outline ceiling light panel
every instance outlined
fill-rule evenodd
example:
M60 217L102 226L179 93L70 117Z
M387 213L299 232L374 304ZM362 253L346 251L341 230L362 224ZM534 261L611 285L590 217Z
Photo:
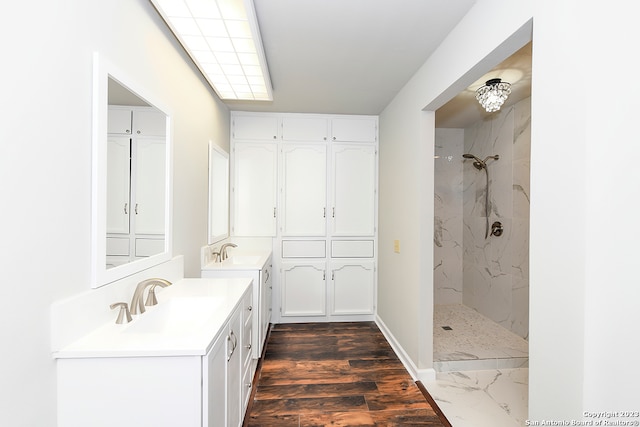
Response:
M272 100L272 89L252 0L150 0L218 95L222 100Z

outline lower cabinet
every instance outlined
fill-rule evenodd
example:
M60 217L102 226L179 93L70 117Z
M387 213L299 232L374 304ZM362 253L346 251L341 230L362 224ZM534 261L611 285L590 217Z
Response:
M281 293L282 291L281 312L281 316L322 316L326 315L326 260L309 260L307 261L283 261L281 271Z
M372 261L360 261L355 262L343 261L337 261L331 260L331 280L332 292L330 292L333 298L331 306L332 308L331 315L374 314L374 303L375 263Z
M223 329L223 332L203 359L203 427L216 427L220 426L237 427L242 425L250 394L251 384L253 377L251 344L253 311L252 300L252 294L248 292ZM245 382L249 378L249 385Z
M251 341L251 347L255 366L261 356L271 322L272 308L272 258L270 254L261 269L239 269L235 270L227 269L201 269L201 277L208 278L252 277L253 281L253 313L252 317L253 321L253 331Z
M288 260L282 262L281 271L281 317L288 317L327 316L331 318L338 316L373 315L375 311L375 262L371 260Z
M251 343L253 324L253 301L252 286L249 287L233 310L228 320L219 331L211 331L216 337L206 355L162 356L126 355L115 357L85 357L57 359L58 394L58 416L57 425L61 427L124 427L143 426L166 427L238 427L242 425L249 398L255 366L252 362Z

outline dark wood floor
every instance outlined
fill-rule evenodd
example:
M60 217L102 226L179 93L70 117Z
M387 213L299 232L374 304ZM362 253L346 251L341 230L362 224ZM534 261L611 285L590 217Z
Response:
M443 426L436 413L395 354L374 322L353 323L278 324L273 326L266 347L253 398L245 419L245 426L439 426Z

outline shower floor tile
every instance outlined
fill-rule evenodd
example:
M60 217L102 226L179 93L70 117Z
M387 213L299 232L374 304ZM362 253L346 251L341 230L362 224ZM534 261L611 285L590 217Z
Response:
M522 338L470 308L464 305L434 305L434 367L438 372L455 371L520 368L528 366L528 342Z

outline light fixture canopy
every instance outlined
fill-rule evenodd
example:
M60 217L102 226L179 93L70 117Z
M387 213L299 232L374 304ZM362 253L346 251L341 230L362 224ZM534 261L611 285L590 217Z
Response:
M220 98L224 100L248 100L273 101L271 84L254 6L252 0L150 0L156 9L183 46L203 75Z
M499 110L506 100L511 92L511 84L507 82L503 82L499 77L486 81L486 84L477 89L476 94L476 98L485 109L488 112L494 112Z

